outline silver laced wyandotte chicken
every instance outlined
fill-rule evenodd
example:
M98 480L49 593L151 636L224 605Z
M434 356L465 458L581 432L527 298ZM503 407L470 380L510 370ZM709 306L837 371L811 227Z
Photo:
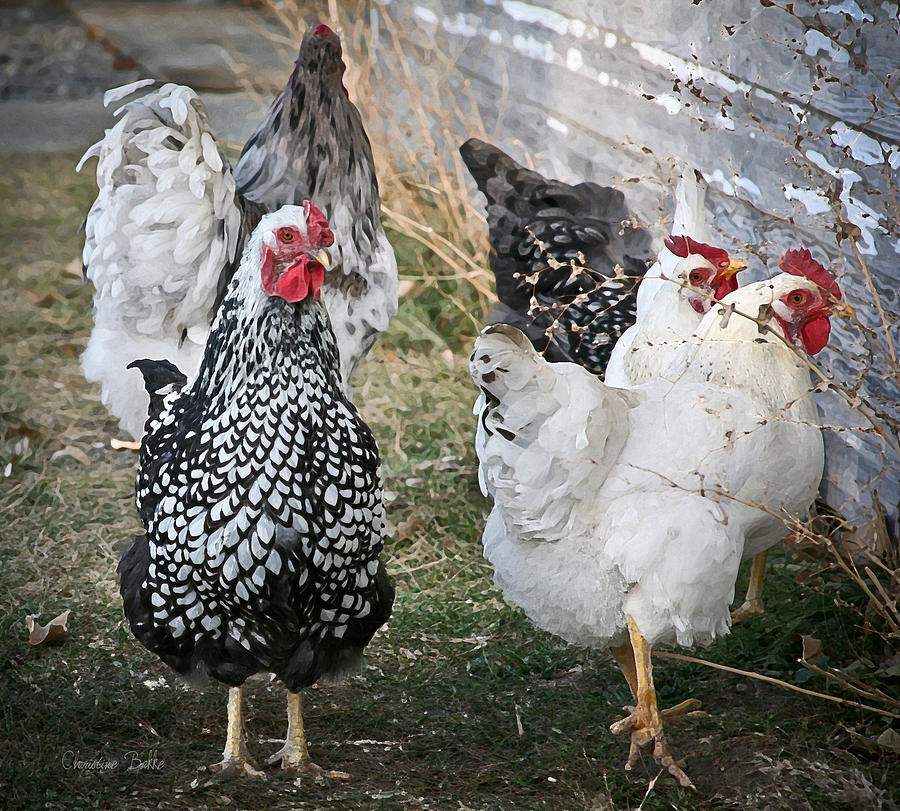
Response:
M334 237L323 214L308 202L263 216L244 248L241 262L213 324L196 378L190 383L170 362L146 359L133 363L143 374L151 401L136 483L136 503L146 530L124 553L119 568L125 614L137 639L189 682L211 676L229 686L227 739L222 761L212 769L229 774L257 774L242 738L242 684L257 672L272 672L288 689L288 727L285 746L272 758L293 774L322 773L309 759L302 723L300 689L323 679L339 677L356 667L366 644L389 617L395 593L381 561L384 523L379 457L374 437L342 389L336 342L320 297Z
M470 372L481 393L476 441L482 486L495 502L483 534L484 552L508 601L521 607L535 624L573 643L611 649L636 701L629 716L610 727L615 733L632 732L626 770L635 767L645 749L685 787L692 782L669 751L662 723L695 712L700 703L692 698L669 710L658 710L652 677L651 650L655 644L706 645L730 630L729 608L740 561L778 542L784 535L783 515L804 516L812 504L823 469L823 446L805 354L817 354L828 342L831 315L842 311L841 293L832 275L803 249L781 257L782 274L732 292L706 314L693 334L674 352L667 367L643 384L624 389L610 387L574 363L546 363L519 330L503 325L488 327L476 341Z
M615 340L635 321L638 284L652 258L650 234L638 225L621 192L589 181L572 186L525 168L496 147L472 137L459 150L480 191L486 196L491 248L489 262L496 279L498 304L489 319L491 323L509 323L521 329L549 361L574 361L602 376Z
M340 39L322 23L306 31L291 78L248 143L234 171L217 146L203 103L189 87L143 80L108 92L104 101L111 105L150 85L152 89L118 109L119 121L81 159L97 156L98 195L85 220L84 273L94 284L94 328L81 362L87 380L100 383L103 402L127 432L140 439L149 401L137 373L123 371L131 360L144 357L169 359L191 378L199 366L210 324L248 237L261 214L311 198L324 209L338 238L334 268L321 291L340 349L341 377L348 394L352 373L397 311L397 264L382 226L380 200L370 145L361 118L342 82L344 67Z

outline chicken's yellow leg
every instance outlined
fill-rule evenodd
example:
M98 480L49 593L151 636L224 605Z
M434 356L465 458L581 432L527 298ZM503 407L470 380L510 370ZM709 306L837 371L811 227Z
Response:
M744 603L732 613L732 622L738 622L752 615L763 613L764 609L761 596L768 550L760 553L753 558L748 586Z
M610 651L615 659L627 682L631 691L634 700L638 701L638 687L634 653L630 642L623 645L610 647Z
M689 715L699 706L699 701L690 699L662 713L658 710L652 672L651 646L643 637L633 619L628 617L630 645L633 652L633 665L629 664L624 654L624 646L612 650L637 700L637 706L629 717L612 725L611 730L615 734L631 729L631 740L629 756L625 768L630 771L640 760L640 750L653 744L653 756L656 762L676 778L682 786L694 788L693 784L669 752L663 729L663 719Z
M284 746L267 761L271 764L280 761L282 769L290 775L311 777L317 780L324 778L341 779L349 779L350 775L345 772L323 770L311 761L308 752L302 717L302 697L299 692L295 693L288 691L287 696L287 708L288 724Z
M234 687L229 689L228 702L228 718L225 748L223 752L222 761L209 767L219 777L227 777L244 775L265 778L265 774L255 768L250 758L244 740L242 714L242 687Z

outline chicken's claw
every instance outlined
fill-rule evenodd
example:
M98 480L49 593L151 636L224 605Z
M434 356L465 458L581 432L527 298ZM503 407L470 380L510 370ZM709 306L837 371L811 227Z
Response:
M307 778L318 784L333 780L350 780L350 775L344 771L328 770L324 769L307 758L301 756L295 747L287 743L267 760L268 765L279 763L282 770L285 774L294 777Z
M700 710L701 704L700 700L692 698L681 702L673 707L659 711L661 722L672 722L684 718L702 717L708 714L704 711ZM613 723L609 728L613 734L620 734L640 726L637 709L631 705L624 708L629 711L629 715Z
M732 624L738 623L751 617L765 612L761 599L754 599L752 600L747 600L740 606L731 613Z
M230 757L208 767L210 772L214 774L216 780L246 776L259 778L265 780L267 779L266 774L256 768L249 758L245 757Z
M668 749L668 745L664 734L661 729L655 734L649 729L640 729L633 731L628 759L625 766L626 772L632 769L641 761L641 750L647 747L652 740L653 744L653 756L656 763L674 777L683 788L697 789L682 768L684 761L675 761Z

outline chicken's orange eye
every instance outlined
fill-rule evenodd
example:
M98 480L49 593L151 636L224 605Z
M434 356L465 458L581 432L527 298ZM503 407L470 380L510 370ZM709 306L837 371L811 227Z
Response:
M699 270L692 270L689 275L689 280L690 284L695 285L699 285L704 281L705 277L703 273Z
M806 293L802 291L797 290L789 294L789 300L791 304L799 306L805 303L807 298Z
M281 241L286 242L290 242L294 240L295 235L292 229L282 229L279 233L279 237Z

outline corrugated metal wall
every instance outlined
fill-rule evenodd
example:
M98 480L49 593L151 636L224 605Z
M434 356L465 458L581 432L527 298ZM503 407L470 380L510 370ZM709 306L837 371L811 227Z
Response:
M589 179L621 185L632 204L662 235L659 201L672 171L671 158L686 160L701 170L713 188L710 201L723 245L751 260L751 279L772 271L782 250L802 244L834 270L872 336L836 323L832 346L817 359L842 382L854 386L865 404L899 418L900 391L889 344L900 350L900 255L896 179L900 161L900 27L896 3L821 3L721 2L546 0L391 1L385 11L423 55L432 47L454 56L498 145L518 158L528 151L540 170L567 180ZM831 505L858 522L871 518L875 494L895 521L900 498L899 457L871 431L827 431L827 471L822 493ZM819 403L826 423L836 427L860 424L857 416L835 395L822 394ZM880 316L860 260L867 265L884 311ZM857 234L858 257L848 241L837 244L838 232ZM749 243L756 256L748 256L741 243Z

